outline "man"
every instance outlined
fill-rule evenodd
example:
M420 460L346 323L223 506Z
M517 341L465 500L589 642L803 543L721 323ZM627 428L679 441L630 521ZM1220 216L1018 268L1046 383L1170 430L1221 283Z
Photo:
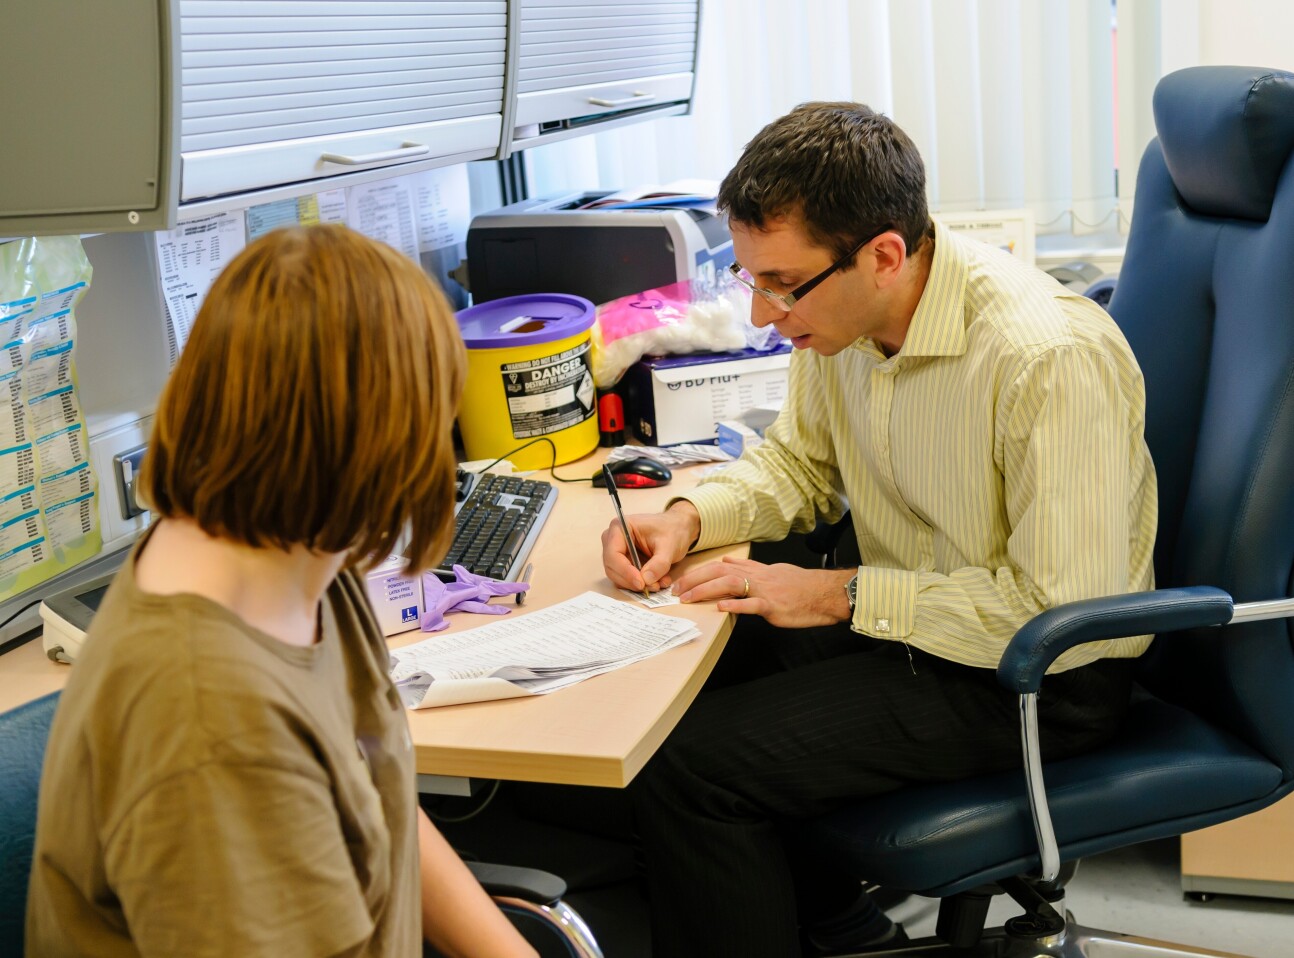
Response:
M831 875L829 863L813 863L814 889L801 888L798 918L793 867L775 829L778 819L816 817L847 801L916 782L950 780L1019 765L1017 701L997 684L993 670L1010 635L1033 615L1066 601L1151 588L1157 488L1143 435L1144 395L1140 372L1123 336L1100 308L1001 252L950 233L927 216L923 165L913 143L890 120L856 103L810 103L772 123L755 136L721 186L718 205L729 214L738 277L752 289L752 322L773 326L794 345L787 404L761 446L657 515L635 516L631 524L645 563L640 577L616 525L603 534L605 572L620 587L672 587L684 602L718 601L718 608L743 615L713 681L632 787L647 861L657 955L795 956L803 945L827 951L890 941L898 930L862 894L858 876ZM1048 679L1041 718L1044 753L1050 759L1090 748L1112 734L1127 704L1131 662L1150 642L1140 637L1081 646L1061 656ZM710 563L677 576L669 570L689 551L748 539L775 540L840 516L848 503L862 563L855 569L821 570L743 560Z

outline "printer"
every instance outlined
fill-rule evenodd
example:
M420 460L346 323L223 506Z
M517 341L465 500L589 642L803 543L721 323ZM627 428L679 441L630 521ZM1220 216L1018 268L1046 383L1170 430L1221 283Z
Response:
M472 217L467 236L467 285L475 303L528 293L567 293L582 296L597 304L656 287L690 279L710 281L732 262L731 241L724 219L703 207L658 205L629 208L578 208L609 193L573 193L523 201Z

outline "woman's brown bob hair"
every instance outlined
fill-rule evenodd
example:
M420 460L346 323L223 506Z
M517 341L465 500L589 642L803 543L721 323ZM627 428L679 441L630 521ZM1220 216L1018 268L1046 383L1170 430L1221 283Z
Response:
M274 231L246 247L215 280L162 394L140 480L144 496L159 516L192 518L206 533L258 547L303 545L316 552L347 552L353 565L382 560L392 552L403 530L409 530L407 571L427 568L444 556L452 533L455 462L451 433L465 374L465 352L451 308L430 279L407 256L344 227L323 225Z

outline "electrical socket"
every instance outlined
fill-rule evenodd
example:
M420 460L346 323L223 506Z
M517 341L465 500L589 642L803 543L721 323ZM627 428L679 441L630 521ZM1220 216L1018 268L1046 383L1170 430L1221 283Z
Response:
M136 481L140 466L147 449L147 445L142 445L113 456L113 471L116 483L120 508L124 519L130 519L148 511L139 505L135 493Z
M152 515L145 511L131 514L122 502L134 502L133 496L123 501L122 494L121 471L116 463L117 458L145 448L152 421L150 417L143 417L99 434L92 434L90 443L93 461L99 480L100 520L105 551L110 551L128 544L147 527ZM138 477L138 464L132 466L132 477Z

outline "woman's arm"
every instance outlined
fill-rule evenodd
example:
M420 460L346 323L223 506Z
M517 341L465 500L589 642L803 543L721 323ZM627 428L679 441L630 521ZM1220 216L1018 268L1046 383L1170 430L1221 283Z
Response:
M509 958L513 956L536 958L536 952L520 935L485 892L458 856L420 808L418 814L423 930L425 939L449 958Z

